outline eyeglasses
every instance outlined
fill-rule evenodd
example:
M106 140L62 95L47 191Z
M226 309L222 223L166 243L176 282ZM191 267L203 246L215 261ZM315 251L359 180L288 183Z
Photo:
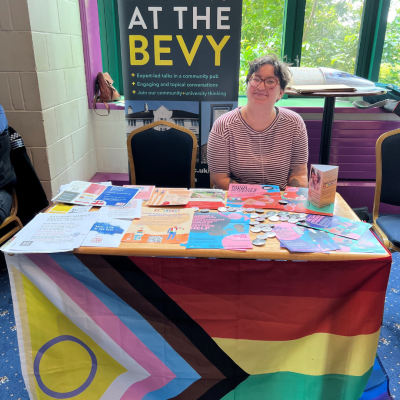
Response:
M254 86L252 87L257 87L262 83L260 82L264 82L264 84L265 88L272 89L276 87L279 82L277 79L271 77L263 79L260 78L260 77L252 75L249 80L250 85Z

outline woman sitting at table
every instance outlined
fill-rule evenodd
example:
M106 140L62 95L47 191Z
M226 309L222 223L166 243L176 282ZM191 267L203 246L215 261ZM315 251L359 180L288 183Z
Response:
M246 105L225 114L218 118L213 125L208 142L208 161L210 173L216 187L227 190L230 183L261 184L267 184L278 185L283 191L287 186L307 187L308 138L304 122L300 116L294 112L284 108L275 107L275 103L280 100L291 77L291 73L287 66L274 55L268 55L257 59L252 62L246 79L248 101Z

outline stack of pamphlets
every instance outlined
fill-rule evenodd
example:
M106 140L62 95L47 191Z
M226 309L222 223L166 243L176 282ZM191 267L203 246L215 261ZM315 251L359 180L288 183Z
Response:
M63 187L63 191L51 200L57 202L96 206L124 206L136 195L139 190L137 189L108 185L79 181L72 181L67 187Z

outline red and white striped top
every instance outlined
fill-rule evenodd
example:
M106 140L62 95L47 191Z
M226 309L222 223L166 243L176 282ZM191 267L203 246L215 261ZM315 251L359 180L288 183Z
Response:
M289 168L292 165L308 163L308 139L305 124L301 117L293 111L282 108L277 108L277 116L270 126L262 132L255 131L244 121L238 108L219 117L214 123L208 139L207 154L209 169L211 173L229 173L230 177L239 183L256 184L268 184L280 186L281 190L285 189L288 182Z

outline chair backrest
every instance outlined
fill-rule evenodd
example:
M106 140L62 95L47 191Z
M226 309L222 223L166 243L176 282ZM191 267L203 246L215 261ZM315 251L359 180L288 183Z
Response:
M174 124L167 121L157 121L132 131L129 135L127 141L130 169L130 178L131 184L140 185L154 185L160 187L173 187L188 188L195 187L195 169L197 146L197 139L193 132L186 128ZM159 130L161 126L165 126L167 130Z
M373 218L374 222L378 218L379 208L379 203L381 202L392 205L400 206L400 129L387 132L379 137L376 144L376 182L374 203Z

